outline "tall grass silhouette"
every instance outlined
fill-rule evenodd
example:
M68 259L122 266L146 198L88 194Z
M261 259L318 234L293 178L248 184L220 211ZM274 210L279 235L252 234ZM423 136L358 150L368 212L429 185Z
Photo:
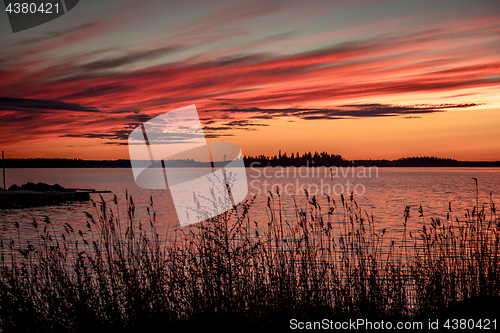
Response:
M33 222L38 238L23 244L20 236L0 245L0 329L4 331L59 331L82 332L115 329L132 331L158 328L200 328L210 330L233 324L251 329L281 330L293 318L308 320L327 318L341 320L357 318L407 320L437 314L460 301L476 297L499 297L500 277L499 259L500 223L493 200L488 208L475 205L462 216L455 218L451 203L444 221L426 216L421 206L418 213L423 225L418 235L407 231L410 207L405 207L402 216L403 230L399 237L389 239L385 230L377 231L373 217L361 209L353 196L333 198L325 195L323 207L317 198L305 192L306 205L302 209L296 203L294 220L285 219L280 192L269 193L267 200L268 220L255 222L248 213L255 197L220 215L190 227L174 230L164 237L158 234L153 199L147 209L149 221L137 221L133 197L126 195L127 212L119 212L117 196L109 203L102 199L94 204L96 212L87 214L86 230L76 230L67 222L61 235L56 232L49 218Z

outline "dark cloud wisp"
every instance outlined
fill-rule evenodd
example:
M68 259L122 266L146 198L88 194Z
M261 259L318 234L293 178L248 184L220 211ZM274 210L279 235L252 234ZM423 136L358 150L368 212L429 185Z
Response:
M375 117L401 116L402 115L431 113L438 112L442 112L448 109L457 109L474 107L480 105L475 103L463 104L449 104L427 105L402 105L380 104L359 104L343 105L333 108L312 109L300 108L273 109L259 108L235 108L220 110L232 114L239 113L252 114L251 119L268 119L282 117L294 117L305 120L330 119L358 118Z
M35 113L40 112L44 112L52 110L64 110L68 111L89 112L101 112L96 108L83 106L79 104L73 103L64 102L56 100L29 99L23 98L0 97L0 111L16 111L33 112Z

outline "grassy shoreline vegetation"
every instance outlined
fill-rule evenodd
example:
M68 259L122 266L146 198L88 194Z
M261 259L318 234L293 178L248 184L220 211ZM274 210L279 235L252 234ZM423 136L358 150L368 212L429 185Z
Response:
M280 193L269 193L267 200L268 219L261 228L249 214L253 198L221 215L191 226L173 231L166 238L158 235L153 199L147 209L149 221L137 221L133 197L127 195L128 212L119 212L117 196L110 204L104 200L94 202L96 212L87 214L87 229L76 231L70 223L65 224L63 233L56 232L49 218L32 222L38 238L24 243L20 236L0 245L0 332L85 332L134 331L163 328L166 332L197 328L207 331L231 328L241 331L283 331L290 327L290 320L319 321L326 318L338 321L359 319L393 321L424 321L424 329L429 318L440 318L452 313L458 318L492 319L500 292L500 267L499 263L500 223L493 200L488 207L480 207L477 200L471 209L455 216L450 202L446 221L428 217L421 208L416 211L402 206L401 222L404 230L398 237L388 238L385 230L378 230L372 217L358 205L354 197L325 198L327 205L320 205L318 198L305 193L306 207L295 205L295 220L283 219ZM417 214L423 225L418 235L406 231L410 214Z

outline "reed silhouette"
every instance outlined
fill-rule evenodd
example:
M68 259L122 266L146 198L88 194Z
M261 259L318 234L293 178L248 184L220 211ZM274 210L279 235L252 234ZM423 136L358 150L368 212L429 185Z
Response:
M158 235L153 198L147 208L149 221L137 221L133 197L126 195L127 212L119 212L117 196L109 203L102 199L94 204L96 212L87 214L86 230L76 230L67 222L63 234L57 234L48 216L42 221L32 221L39 237L24 243L20 236L0 245L0 331L52 331L79 332L112 330L131 331L157 328L217 330L232 324L249 330L282 331L291 319L308 320L335 319L409 320L445 316L454 311L462 311L484 300L498 305L500 273L498 254L500 238L500 226L494 202L488 207L478 207L478 202L463 215L455 217L450 203L446 221L426 216L421 207L418 213L423 225L418 235L407 232L406 225L412 213L409 206L404 208L402 234L397 238L388 238L385 230L376 230L373 218L358 205L353 195L336 198L325 196L326 205L322 206L317 198L305 192L306 207L295 206L295 219L284 218L280 192L270 192L267 199L268 221L253 221L249 213L255 197L220 215L190 227L173 230L165 237Z

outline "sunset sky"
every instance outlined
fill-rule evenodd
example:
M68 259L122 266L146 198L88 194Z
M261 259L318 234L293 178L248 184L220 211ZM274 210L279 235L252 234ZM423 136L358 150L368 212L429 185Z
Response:
M500 160L500 0L406 1L264 1L260 0L140 1L82 0L73 10L49 23L13 34L3 7L0 16L0 148L6 152L6 157L48 157L98 159L128 158L127 137L134 128L157 115L195 103L208 141L229 141L239 145L244 155L273 155L285 152L325 151L351 159L394 159L410 156L434 156L466 160Z

